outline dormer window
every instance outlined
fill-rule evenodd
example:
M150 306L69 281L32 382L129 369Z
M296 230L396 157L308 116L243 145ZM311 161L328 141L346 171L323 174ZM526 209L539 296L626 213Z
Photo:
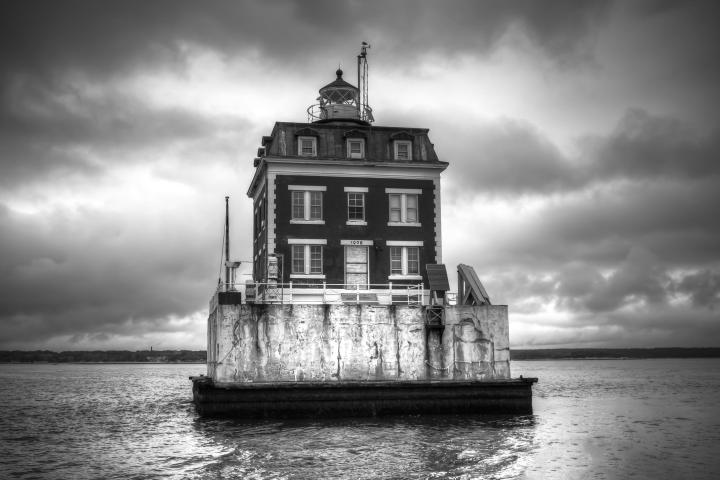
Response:
M365 157L364 152L364 139L360 138L347 138L347 158L361 159Z
M412 142L407 140L394 140L394 160L412 160Z
M317 156L317 138L310 136L298 136L298 156Z

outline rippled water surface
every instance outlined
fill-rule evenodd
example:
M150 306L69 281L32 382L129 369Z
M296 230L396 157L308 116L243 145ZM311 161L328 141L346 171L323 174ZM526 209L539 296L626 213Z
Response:
M194 413L188 376L204 372L204 365L0 365L0 478L300 478L450 478L527 479L636 478L720 478L720 359L618 360L512 362L513 374L540 377L535 389L533 416L449 416L289 421L202 420Z

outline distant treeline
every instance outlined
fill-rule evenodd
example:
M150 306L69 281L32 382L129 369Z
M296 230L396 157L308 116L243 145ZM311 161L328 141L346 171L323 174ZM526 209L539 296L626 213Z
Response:
M23 363L40 362L57 363L80 362L96 362L103 363L128 362L145 363L149 362L166 363L206 363L206 351L176 350L145 350L143 351L67 351L62 352L44 351L0 351L0 363ZM538 360L609 359L678 358L697 358L720 357L720 348L597 348L591 349L511 349L511 360Z
M621 359L625 358L632 359L669 358L697 358L720 357L720 348L585 348L581 349L537 349L529 350L511 349L511 360L538 360L577 359Z
M46 351L0 351L0 363L23 363L40 362L57 363L80 362L105 362L109 363L120 362L134 362L139 363L144 362L171 363L206 363L206 351L176 350L146 350L142 351L67 351L60 352Z

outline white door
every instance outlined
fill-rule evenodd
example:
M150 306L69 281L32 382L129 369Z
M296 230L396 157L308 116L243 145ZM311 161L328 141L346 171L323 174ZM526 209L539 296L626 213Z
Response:
M348 289L352 288L356 288L355 285L362 285L367 289L368 279L368 246L345 246L345 268L346 284Z

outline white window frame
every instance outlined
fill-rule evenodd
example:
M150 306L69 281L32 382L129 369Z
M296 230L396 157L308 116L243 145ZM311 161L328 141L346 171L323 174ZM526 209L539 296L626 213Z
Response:
M421 269L421 253L423 245L423 241L387 241L387 245L389 249L390 257L390 274L388 278L390 281L395 280L422 280ZM411 248L417 249L418 259L418 273L414 274L408 273L408 268L409 264L408 257L408 250ZM399 248L401 253L401 267L402 273L398 274L392 274L392 248Z
M297 141L297 148L298 156L317 157L317 137L311 136L298 136ZM311 141L312 149L312 153L305 153L303 150L303 141Z
M328 244L326 239L288 239L288 244L290 248L290 279L325 279L324 268L324 246ZM303 247L303 273L294 273L293 269L295 261L295 247ZM311 253L314 247L320 250L321 272L312 272L311 257Z
M368 191L368 187L343 187L346 194L347 218L346 225L355 226L362 226L367 225L367 210L366 195L365 195ZM351 220L349 217L349 193L359 193L363 194L363 220Z
M347 158L357 159L361 159L365 158L365 138L346 138L346 144ZM360 146L360 154L353 154L351 150L351 142L359 142Z
M348 217L346 223L348 225L367 225L366 218L366 212L365 193L359 192L346 192L347 204L347 213ZM350 218L350 211L351 207L350 202L351 196L360 196L361 204L359 206L362 210L362 218ZM353 207L358 208L357 204Z
M394 160L405 160L412 161L412 141L408 140L393 140L394 152ZM407 146L407 158L400 158L399 153L399 146L401 145Z
M419 227L421 227L419 210L420 196L422 193L422 189L412 189L386 188L385 191L388 196L388 226ZM391 221L391 195L398 195L400 198L400 221ZM416 221L410 223L407 219L407 200L408 196L416 196Z
M318 219L311 218L311 213L312 207L311 202L312 196L311 192L324 192L328 189L324 186L290 185L289 184L288 189L291 192L290 197L291 204L290 209L290 224L309 224L324 225L325 223L323 216L324 214L324 203L323 194L320 193L320 218ZM303 218L294 218L293 192L303 192L303 205L304 213Z

